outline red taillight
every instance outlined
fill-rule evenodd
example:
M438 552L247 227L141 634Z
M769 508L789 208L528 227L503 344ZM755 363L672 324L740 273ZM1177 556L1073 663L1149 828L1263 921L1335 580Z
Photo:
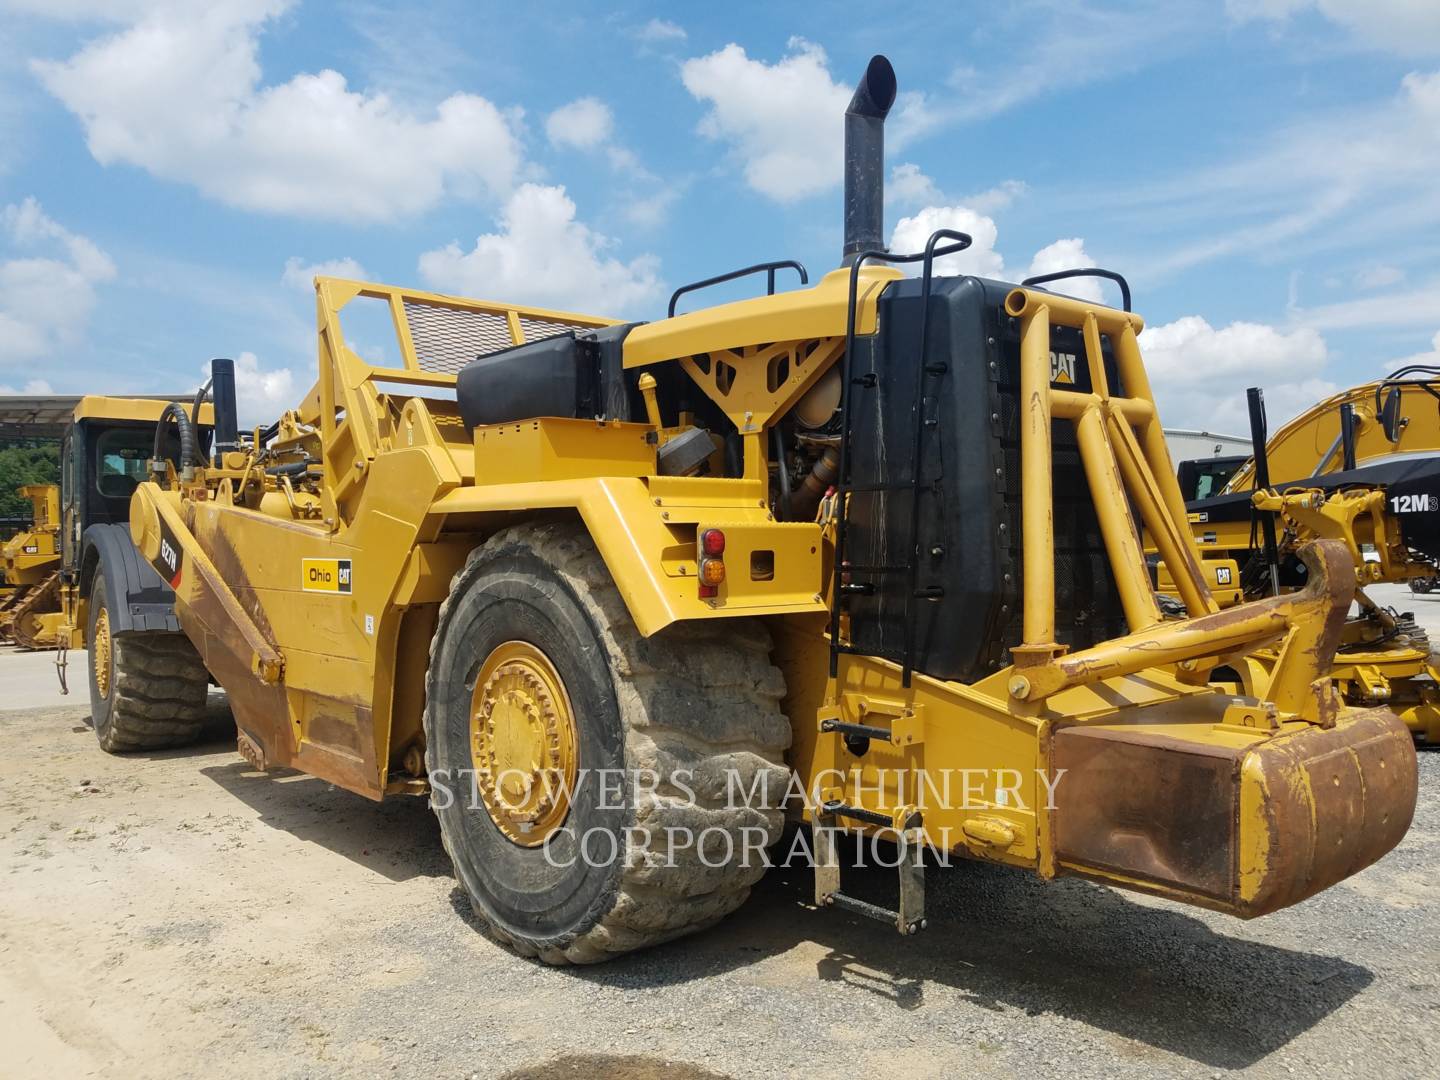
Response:
M725 549L726 540L722 530L714 528L703 530L700 537L700 545L702 554L706 556L715 557L721 556Z

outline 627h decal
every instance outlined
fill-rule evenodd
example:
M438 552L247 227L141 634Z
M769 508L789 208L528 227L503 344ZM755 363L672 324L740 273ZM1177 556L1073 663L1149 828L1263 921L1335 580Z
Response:
M162 515L159 520L160 539L156 557L150 561L154 568L172 589L177 588L182 575L180 544Z

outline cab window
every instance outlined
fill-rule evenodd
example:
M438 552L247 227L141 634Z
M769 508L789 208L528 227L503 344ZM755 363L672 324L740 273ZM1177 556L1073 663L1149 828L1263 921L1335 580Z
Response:
M101 434L97 442L96 488L105 497L129 497L140 483L147 478L149 456L153 445L153 433L145 431L112 430Z

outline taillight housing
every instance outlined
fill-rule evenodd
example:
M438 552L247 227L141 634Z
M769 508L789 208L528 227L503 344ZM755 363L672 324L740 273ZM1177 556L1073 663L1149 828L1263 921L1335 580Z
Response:
M699 533L697 545L699 549L698 566L698 594L703 600L718 597L720 584L725 581L726 569L723 557L726 542L724 532L717 528L706 528Z

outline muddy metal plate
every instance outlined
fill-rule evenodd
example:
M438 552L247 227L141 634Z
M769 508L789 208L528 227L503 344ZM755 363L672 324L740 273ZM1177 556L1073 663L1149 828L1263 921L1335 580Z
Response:
M1235 890L1239 759L1245 751L1113 728L1071 727L1054 736L1052 760L1057 770L1064 769L1056 786L1055 837L1059 861L1166 884L1223 900Z
M1418 765L1412 736L1399 718L1386 707L1352 713L1332 730L1311 729L1299 735L1272 740L1245 765L1242 777L1242 816L1257 817L1255 842L1242 846L1239 901L1244 915L1258 915L1294 904L1367 867L1399 843L1410 826L1418 794Z
M1417 797L1417 766L1412 737L1388 708L1343 713L1334 728L1298 727L1249 745L1214 740L1212 724L1175 724L1165 734L1123 726L1062 728L1053 738L1052 766L1066 770L1056 787L1054 829L1057 857L1063 870L1152 891L1174 894L1248 918L1294 904L1367 867L1396 845L1408 829Z

